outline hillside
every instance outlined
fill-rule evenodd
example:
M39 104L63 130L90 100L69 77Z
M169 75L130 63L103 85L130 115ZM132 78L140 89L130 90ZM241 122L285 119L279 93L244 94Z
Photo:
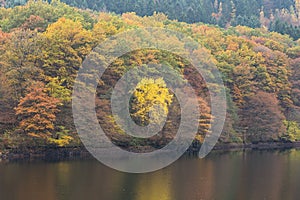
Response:
M300 108L300 40L296 41L288 35L268 31L264 28L252 28L244 26L228 27L224 29L217 26L200 23L195 24L175 21L160 13L145 17L141 17L133 13L126 13L119 15L103 12L94 12L71 7L58 1L50 3L39 1L35 2L31 1L25 5L0 9L0 117L0 148L15 148L24 146L45 145L53 145L64 146L80 144L73 123L71 105L71 96L74 82L77 72L86 56L100 43L111 36L127 30L152 26L165 28L184 33L202 45L202 51L211 55L209 59L205 60L205 64L214 63L222 74L223 80L227 90L227 119L219 142L247 143L281 141L293 141L300 140L299 116ZM144 62L157 63L167 63L175 69L181 69L182 75L190 81L193 86L205 92L205 88L199 75L194 76L194 72L186 61L181 58L162 51L149 49L132 52L119 58L112 64L112 68L106 71L97 95L96 107L99 121L113 141L123 141L122 145L148 145L159 148L162 144L154 140L147 141L128 138L116 127L109 108L110 89L115 81L119 78L130 68L140 66ZM208 121L211 119L207 94L199 92L199 101L204 109L200 123L197 139L202 142L205 135L209 133ZM168 133L177 129L179 111L174 98L169 113L171 122L166 125L163 131L161 140L165 143L172 137ZM138 93L132 102L133 117L142 124L147 124L147 113L138 114L135 109L139 108ZM171 44L180 41L167 41ZM289 4L279 4L283 7Z
M271 31L288 34L295 39L300 39L300 0L174 0L137 0L123 0L125 1L116 0L61 0L69 5L85 9L88 8L92 10L113 12L119 14L130 12L134 12L141 16L150 16L155 12L159 12L163 13L169 17L169 19L175 19L184 22L192 23L201 22L211 24L216 24L223 28L225 27L241 25L255 28L260 27L264 27ZM3 0L3 6L10 7L26 4L26 0Z

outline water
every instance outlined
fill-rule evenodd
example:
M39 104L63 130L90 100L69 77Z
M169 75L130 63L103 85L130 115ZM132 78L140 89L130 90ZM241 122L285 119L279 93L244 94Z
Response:
M299 199L300 195L300 150L288 150L284 151L268 151L226 152L228 153L215 152L211 153L207 158L201 160L196 158L184 157L165 169L153 173L145 174L131 174L121 173L106 167L94 160L51 162L28 162L0 163L0 200L122 200L189 200L212 199L230 200L239 199L251 199L255 200L262 199Z

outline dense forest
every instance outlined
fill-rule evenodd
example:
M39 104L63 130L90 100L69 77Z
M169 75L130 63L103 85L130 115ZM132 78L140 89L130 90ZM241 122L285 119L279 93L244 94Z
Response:
M86 8L97 11L107 11L122 14L128 12L134 12L140 16L150 16L155 12L160 12L165 14L170 19L178 20L184 22L191 23L200 22L218 25L221 27L237 26L238 25L247 26L252 28L263 27L269 30L285 34L289 34L292 38L296 39L300 38L300 0L162 0L126 0L122 1L116 0L61 0L69 5L86 9ZM27 0L2 0L3 6L8 7L25 4Z
M204 61L206 65L215 64L221 72L227 91L227 119L219 142L250 143L280 141L300 141L300 81L300 40L291 36L269 31L260 25L254 27L240 26L221 28L220 26L201 23L189 23L173 20L175 13L181 18L187 17L189 22L198 21L187 16L180 16L180 12L166 13L170 18L161 13L152 13L150 5L148 14L141 6L143 1L137 1L135 12L142 15L152 15L142 17L132 13L116 14L78 9L56 0L50 3L41 1L30 1L22 6L0 9L0 148L23 148L36 145L73 146L81 145L72 118L71 98L74 81L84 59L101 42L113 35L127 30L144 27L162 27L184 33L202 45L202 51L212 55ZM130 68L137 67L144 63L165 63L181 72L184 77L189 80L192 85L206 91L201 76L196 76L189 63L181 58L166 52L153 49L132 52L117 59L104 74L96 98L97 116L102 127L115 142L122 141L122 145L140 145L158 147L172 139L172 131L178 129L178 103L161 79L145 79L131 99L132 118L139 124L147 125L149 109L140 103L146 101L150 102L163 98L163 107L170 120L165 126L159 139L141 140L134 138L127 138L115 125L109 106L109 88ZM236 6L235 21L240 16L245 17L254 10L253 6L261 2L257 7L257 14L261 14L259 8L264 7L265 16L277 15L269 10L284 9L291 11L290 7L294 3L289 1L279 1L276 8L266 1L258 1L254 4L249 1L230 1L232 6ZM199 92L199 101L202 111L196 140L202 142L205 135L210 133L208 123L213 116L210 116L209 101L205 92ZM109 10L114 5L114 11L119 13L131 10L111 1L99 1L95 9ZM147 95L143 92L154 88L160 91L161 96ZM208 6L214 5L212 12L220 10L220 1L212 5L210 0ZM82 1L83 7L95 7L88 1ZM299 8L295 7L293 17L299 17ZM178 9L187 8L178 1ZM213 18L202 19L206 22L212 22ZM157 4L164 4L168 1L156 1ZM248 9L242 9L238 7L247 5ZM181 13L193 14L194 10ZM200 8L195 5L189 7L195 9ZM169 44L179 42L167 40ZM199 12L203 17L210 15ZM225 15L219 15L218 22ZM224 0L224 11L227 5ZM127 6L134 5L126 2Z

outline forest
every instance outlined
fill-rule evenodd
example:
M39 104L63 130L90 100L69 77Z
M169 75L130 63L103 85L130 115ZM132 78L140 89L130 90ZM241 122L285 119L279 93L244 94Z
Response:
M219 143L293 142L300 140L300 46L299 33L300 5L299 1L281 1L274 6L268 1L226 1L199 1L209 7L204 9L210 14L197 11L202 7L191 0L188 7L179 0L169 6L168 1L146 1L166 10L151 11L151 5L144 4L142 0L134 4L126 3L127 7L123 7L112 1L80 1L65 1L53 0L49 2L39 1L18 2L22 6L14 6L17 2L3 1L4 7L0 8L0 149L26 148L36 146L57 146L64 147L81 145L74 125L72 113L72 92L75 79L85 57L98 45L106 39L116 34L129 30L151 26L169 29L183 33L199 43L202 51L212 56L203 60L205 66L215 64L221 73L226 88L227 102L227 113L225 125ZM111 140L124 147L135 146L149 146L157 149L172 139L174 130L178 129L180 111L175 97L167 88L162 79L145 79L134 93L130 103L131 109L131 116L137 124L148 125L150 108L144 103L161 102L168 120L162 131L160 136L144 140L125 136L123 132L117 128L110 109L110 89L127 69L139 66L144 63L165 64L177 70L199 91L198 98L202 109L196 141L201 143L206 135L210 133L209 122L212 118L209 106L210 103L202 79L184 59L166 52L153 49L142 49L123 56L117 59L104 74L98 88L96 98L96 109L99 122ZM144 92L152 90L160 90L160 96ZM166 45L179 42L168 40ZM147 6L147 12L141 5ZM292 29L282 28L286 26Z
M237 25L247 26L253 28L263 27L269 30L284 34L288 34L295 39L300 39L300 0L149 0L126 0L122 1L116 0L61 0L66 4L80 8L89 9L96 11L100 11L113 12L117 14L122 14L128 12L134 12L140 16L150 16L155 12L163 13L168 16L168 18L184 22L191 23L201 22L205 23L219 25L220 27L239 26ZM5 7L11 7L25 4L28 0L2 0L2 5Z

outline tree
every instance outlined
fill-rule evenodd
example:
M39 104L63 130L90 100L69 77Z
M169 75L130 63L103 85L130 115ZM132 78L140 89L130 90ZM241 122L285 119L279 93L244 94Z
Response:
M144 126L148 124L150 119L150 113L153 122L159 124L161 121L163 116L168 116L168 108L172 101L173 95L169 91L163 79L161 78L157 79L145 78L137 85L136 89L133 94L131 105L131 115L135 121L137 123Z
M54 97L58 99L64 103L67 103L71 101L71 97L72 93L71 90L70 90L63 86L64 80L59 80L59 78L57 77L55 78L49 78L49 82L46 86L47 90L48 89L50 96Z
M300 131L299 124L295 121L290 121L284 120L284 124L286 128L286 135L282 137L290 141L299 141L300 137Z
M0 57L1 61L0 64L3 72L7 78L8 82L7 83L13 93L10 97L13 101L13 102L17 102L20 98L24 96L25 92L25 88L33 81L39 81L43 79L43 71L37 67L37 58L41 56L40 47L38 43L38 37L36 31L24 30L15 30L7 41L5 45L5 49L4 53Z
M37 82L28 87L26 96L21 99L17 107L15 108L17 116L20 121L19 125L21 129L25 131L28 135L37 138L48 139L52 137L52 132L54 129L54 123L56 120L56 113L60 111L57 107L60 101L57 98L51 97L45 92L44 84L40 82Z
M248 141L255 142L260 142L258 141L266 142L270 141L277 140L285 133L286 129L283 123L285 117L283 114L279 105L279 102L274 94L269 93L261 91L258 91L256 94L247 98L246 104L239 114L243 116L242 117L241 124L244 129L247 130L247 137Z
M291 62L292 72L290 78L290 79L292 86L291 97L294 105L300 107L300 58L298 58Z
M50 77L60 77L60 79L65 81L66 88L71 89L74 80L76 76L77 71L86 55L92 50L93 43L92 36L91 32L86 30L82 27L81 23L77 21L75 22L69 19L64 18L60 18L58 21L50 25L47 29L42 36L43 40L43 45L42 49L43 53L39 58L46 75Z
M300 19L300 0L295 0L296 16L297 14L298 19Z
M44 31L47 26L47 24L44 19L39 16L32 15L22 24L21 28L25 30L27 30L28 29L34 31L32 30Z

